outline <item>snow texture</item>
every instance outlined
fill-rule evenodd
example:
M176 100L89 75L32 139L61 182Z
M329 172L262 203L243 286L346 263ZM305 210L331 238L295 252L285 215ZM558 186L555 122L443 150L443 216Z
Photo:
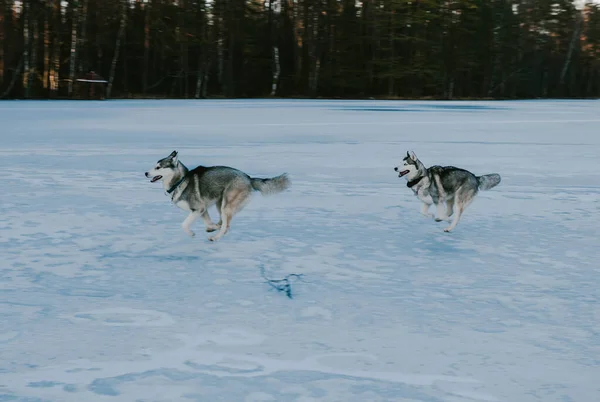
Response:
M600 400L600 102L591 101L428 102L251 100L204 101L0 102L3 173L0 218L0 401L145 401L258 401L549 402L595 402ZM261 178L288 172L293 186L286 192L266 197L256 193L247 207L234 218L230 232L218 243L209 242L201 221L195 222L196 238L187 237L180 226L187 213L171 205L160 184L151 184L143 173L175 149L185 165L229 165ZM393 170L408 150L414 150L425 164L455 165L479 174L500 173L502 184L478 195L452 234L443 232L444 225L420 215L420 203ZM305 275L300 282L292 280L293 300L271 288L260 275L261 265L269 278L279 279L293 273Z

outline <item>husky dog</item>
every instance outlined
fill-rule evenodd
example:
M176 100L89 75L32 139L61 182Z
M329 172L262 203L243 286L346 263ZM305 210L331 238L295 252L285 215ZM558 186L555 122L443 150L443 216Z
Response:
M501 180L500 174L489 174L481 176L476 176L469 171L451 166L433 166L426 168L413 152L407 152L402 164L394 169L400 177L406 177L408 186L423 203L421 213L430 218L435 217L435 221L439 222L445 220L452 223L444 231L449 232L455 228L458 223L463 212L473 200L479 190L488 190L498 185ZM429 213L429 208L434 203L437 208L437 216ZM454 213L454 218L450 218Z
M173 203L180 208L190 213L182 224L183 231L192 237L196 234L189 228L200 216L205 224L207 232L219 231L215 236L209 237L209 241L216 241L228 232L232 218L237 213L247 204L253 189L264 194L273 194L282 192L291 185L286 173L273 178L252 178L242 171L226 166L199 166L191 170L178 160L177 151L173 151L168 157L159 160L154 168L145 173L146 178L151 178L152 183L162 180L163 186ZM208 212L208 208L215 204L221 218L217 224L213 223Z

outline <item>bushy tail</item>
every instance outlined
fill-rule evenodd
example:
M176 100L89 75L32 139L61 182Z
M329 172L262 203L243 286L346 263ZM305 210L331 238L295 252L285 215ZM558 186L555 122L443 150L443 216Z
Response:
M286 173L285 173L276 177L264 179L258 178L251 178L251 184L254 190L258 191L265 195L280 193L290 187L291 183Z
M496 186L501 182L501 178L499 174L490 174L479 176L477 178L478 184L478 188L481 190L488 190Z

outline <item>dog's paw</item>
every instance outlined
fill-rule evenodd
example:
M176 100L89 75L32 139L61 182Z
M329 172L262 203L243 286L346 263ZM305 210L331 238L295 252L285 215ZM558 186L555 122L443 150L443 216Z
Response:
M208 233L216 231L220 229L220 227L216 226L211 226L213 227L208 227L206 228L206 232L208 232Z
M444 229L444 232L451 232L452 228L448 227Z
M195 232L194 232L190 230L191 231L186 231L186 233L188 236L193 238L194 236L195 238Z
M215 242L219 240L221 238L217 235L209 237L208 236L208 240L211 242Z

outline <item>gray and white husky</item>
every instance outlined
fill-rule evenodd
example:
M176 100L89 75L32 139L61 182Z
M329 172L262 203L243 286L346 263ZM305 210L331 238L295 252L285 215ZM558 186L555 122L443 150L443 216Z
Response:
M153 182L162 181L164 188L174 204L189 213L182 225L183 230L192 237L196 234L189 228L200 216L205 224L207 232L219 231L216 235L208 238L212 241L218 240L228 232L232 218L237 213L248 203L251 193L255 190L265 195L279 193L287 189L290 185L290 181L286 173L273 178L253 178L241 171L227 166L199 166L191 170L178 160L177 151L173 151L168 157L159 160L153 168L144 175ZM208 212L208 208L215 204L221 218L217 224L213 223Z
M414 152L408 152L401 165L394 168L399 177L406 177L408 186L423 203L421 213L427 217L434 218L438 222L445 220L452 223L444 231L449 232L455 228L459 221L462 214L466 208L473 200L479 190L488 190L498 185L501 180L500 174L489 174L477 176L466 170L451 166L432 166L428 168L418 159ZM437 216L429 213L429 208L433 203L437 206ZM454 218L450 218L454 213Z

